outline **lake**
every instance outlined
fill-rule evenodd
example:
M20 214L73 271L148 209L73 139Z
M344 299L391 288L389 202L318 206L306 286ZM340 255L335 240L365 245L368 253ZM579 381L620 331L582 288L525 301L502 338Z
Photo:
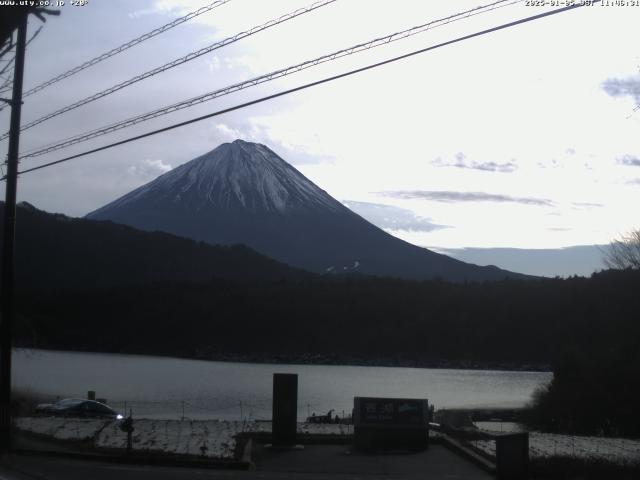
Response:
M437 408L505 407L512 408L524 406L536 388L549 382L553 375L549 372L537 372L356 366L265 364L207 361L136 355L66 352L28 349L15 349L13 357L13 388L41 394L51 400L68 397L85 397L88 390L96 390L98 398L105 398L112 407L120 411L132 408L134 416L152 418L233 419L271 419L272 373L297 373L299 377L298 398L298 416L301 421L311 413L324 414L331 408L339 415L351 412L354 396L368 396L425 398Z

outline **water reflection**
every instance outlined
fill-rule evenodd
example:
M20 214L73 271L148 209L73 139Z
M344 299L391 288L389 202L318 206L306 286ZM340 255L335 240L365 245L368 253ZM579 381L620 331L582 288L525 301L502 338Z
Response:
M98 397L107 399L109 405L119 410L133 408L136 416L155 418L204 418L235 419L245 418L258 419L271 418L272 373L299 373L298 415L301 420L311 413L321 414L333 409L340 415L351 411L354 396L373 396L426 398L438 408L508 407L513 408L523 406L529 399L535 388L550 381L552 373L382 367L298 365L215 362L132 355L63 352L17 349L14 354L14 388L39 393L51 399L69 397L85 397L88 390L95 390Z

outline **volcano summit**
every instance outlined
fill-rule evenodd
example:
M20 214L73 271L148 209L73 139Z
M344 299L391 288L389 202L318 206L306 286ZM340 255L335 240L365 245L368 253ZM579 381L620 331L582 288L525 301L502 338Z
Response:
M453 281L476 280L494 280L522 276L492 266L482 267L462 262L411 244L390 235L357 215L317 186L264 145L238 140L221 145L212 151L180 166L86 216L91 219L107 220L150 231L157 230L213 244L244 244L279 261L315 272L348 272L413 279L440 278Z

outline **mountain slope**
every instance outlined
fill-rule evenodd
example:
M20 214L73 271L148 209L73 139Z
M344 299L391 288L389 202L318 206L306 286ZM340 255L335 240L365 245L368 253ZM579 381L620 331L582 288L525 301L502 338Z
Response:
M371 224L331 197L264 145L236 140L182 165L86 216L91 219L112 221L151 231L157 230L214 244L244 244L279 261L315 272L354 271L359 273L417 279L441 278L454 281L471 280L495 280L518 275L493 267L478 267L410 244L394 237Z
M107 222L100 222L44 212L28 204L23 203L18 205L16 225L16 285L22 289L82 289L122 287L168 281L181 282L208 282L214 279L258 281L308 278L313 275L279 263L243 246L214 246L164 233L143 232L130 227ZM0 202L0 221L4 213L4 204Z
M608 245L579 245L552 249L489 248L441 249L441 252L462 261L483 264L489 263L531 275L552 277L557 276L565 277L575 275L589 277L592 273L606 269L603 258L609 247Z

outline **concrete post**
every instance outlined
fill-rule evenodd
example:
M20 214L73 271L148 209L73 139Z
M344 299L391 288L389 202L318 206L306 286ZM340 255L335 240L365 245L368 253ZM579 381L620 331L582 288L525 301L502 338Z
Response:
M506 434L496 437L496 471L498 480L523 480L528 478L529 462L529 433L520 433Z
M274 373L273 378L273 396L272 419L272 441L274 446L292 446L296 444L297 432L297 400L298 378L297 374L284 374Z

